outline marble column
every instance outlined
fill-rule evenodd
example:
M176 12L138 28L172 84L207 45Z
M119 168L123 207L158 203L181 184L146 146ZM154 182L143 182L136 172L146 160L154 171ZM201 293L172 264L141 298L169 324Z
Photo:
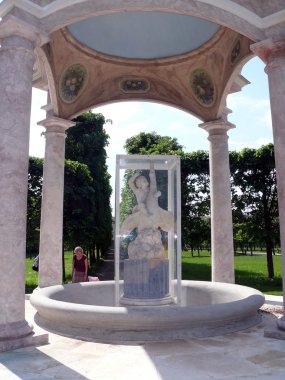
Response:
M61 284L62 282L62 250L63 216L64 169L65 149L65 140L66 136L65 131L76 123L67 120L58 118L50 115L48 118L37 123L46 128L45 136L46 140L43 174L42 204L41 209L40 247L39 258L39 287L44 287Z
M282 255L283 291L283 305L285 305L285 39L279 40L269 39L255 44L251 46L252 51L262 59L266 65L265 70L268 76L272 121L276 169L279 213L281 249ZM278 326L281 330L285 330L285 315L284 317L278 321ZM283 335L283 340L285 337L285 332Z
M0 90L1 96L0 111L0 231L1 251L0 255L1 265L0 320L0 351L11 349L32 344L33 329L25 319L25 274L26 240L27 189L29 148L29 135L31 104L33 67L34 63L34 49L37 42L37 35L29 26L22 23L22 29L14 19L9 18L0 22Z
M220 120L216 120L198 125L209 133L208 139L210 144L209 149L210 171L211 218L211 243L212 265L212 281L218 282L235 283L234 268L234 258L233 237L232 214L230 180L229 158L228 147L228 138L227 131L235 126L231 123Z

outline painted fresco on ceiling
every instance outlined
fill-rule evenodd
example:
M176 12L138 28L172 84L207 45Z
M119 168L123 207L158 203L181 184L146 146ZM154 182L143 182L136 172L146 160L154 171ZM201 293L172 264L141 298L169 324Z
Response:
M145 93L150 89L150 85L148 81L144 79L135 79L131 78L133 79L125 79L120 82L120 90L126 93Z
M190 85L193 92L197 100L202 104L206 106L210 106L214 103L215 97L215 91L213 81L210 75L206 70L202 69L197 69L192 72L192 73L190 77Z
M241 45L240 41L238 40L235 45L233 49L232 48L231 57L231 63L235 63L235 62L237 59L240 53Z
M73 64L66 69L63 74L60 81L60 96L64 102L71 103L75 101L83 90L87 81L87 70L83 65L79 64Z

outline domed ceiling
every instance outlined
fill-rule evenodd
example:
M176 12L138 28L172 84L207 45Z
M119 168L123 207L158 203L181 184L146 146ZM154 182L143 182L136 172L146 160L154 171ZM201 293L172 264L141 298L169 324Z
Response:
M208 41L219 29L219 25L213 23L205 20L181 14L160 12L126 12L122 13L114 13L95 17L73 24L68 27L69 31L77 41L96 51L109 55L123 58L136 59L154 59L170 57L187 53L198 48Z

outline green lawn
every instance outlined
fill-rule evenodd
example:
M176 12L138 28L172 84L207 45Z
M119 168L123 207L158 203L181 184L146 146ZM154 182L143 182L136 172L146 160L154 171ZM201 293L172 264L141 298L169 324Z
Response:
M32 292L34 288L36 288L38 284L38 274L37 272L32 270L32 266L33 264L34 258L31 259L27 258L26 261L26 283L25 290L26 294L28 294Z
M274 262L275 278L271 281L267 276L266 255L249 256L235 256L235 269L236 283L242 285L253 287L267 294L282 295L281 261L281 256L274 256ZM185 279L205 281L211 281L211 258L208 252L202 252L200 256L191 256L190 252L182 252L182 278ZM38 284L38 273L32 270L33 259L26 258L26 293L31 293ZM66 283L71 281L72 252L65 252Z
M235 280L237 284L253 287L267 294L282 295L281 259L281 256L273 256L274 263L275 277L273 280L268 279L267 274L267 268L266 257L265 255L247 256L242 255L240 256L235 256ZM203 252L200 256L191 256L190 252L182 252L182 278L185 279L205 281L211 281L211 258L207 252Z
M32 266L33 264L34 258L30 259L28 257L26 260L26 293L28 294L32 292L38 285L38 274L37 272L32 270ZM67 283L71 281L72 258L73 256L72 251L66 251L65 254L65 258L66 282Z

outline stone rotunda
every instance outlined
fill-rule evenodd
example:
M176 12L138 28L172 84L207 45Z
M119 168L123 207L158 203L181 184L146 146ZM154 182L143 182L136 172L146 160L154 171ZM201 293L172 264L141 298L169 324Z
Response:
M210 157L212 243L212 281L234 283L234 261L228 150L228 131L236 127L226 119L230 111L226 104L228 94L239 91L249 83L240 73L244 64L256 54L266 65L269 83L277 173L283 274L285 271L285 134L284 121L285 99L285 5L283 0L190 0L184 1L160 0L1 0L0 5L0 83L1 89L0 118L0 220L1 264L0 325L0 351L45 342L47 336L37 336L25 319L25 268L27 189L30 114L32 86L47 91L46 119L38 123L46 128L46 140L41 221L39 287L61 284L62 278L61 248L62 244L63 176L64 171L65 131L74 125L71 119L92 107L125 100L143 100L163 103L179 108L199 118L202 122L197 127L203 128L208 134ZM279 320L279 329L285 330L285 321Z

